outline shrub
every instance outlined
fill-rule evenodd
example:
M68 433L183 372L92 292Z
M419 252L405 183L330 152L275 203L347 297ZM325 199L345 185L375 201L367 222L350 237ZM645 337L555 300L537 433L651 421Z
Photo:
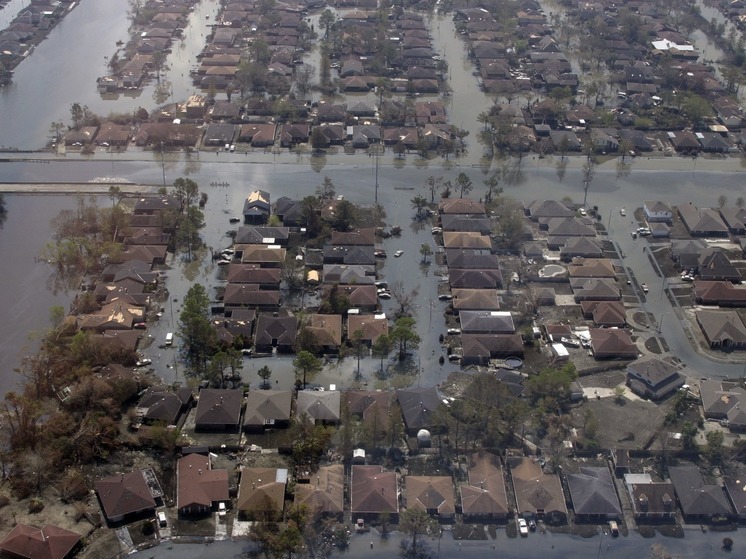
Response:
M37 513L41 512L44 508L44 503L42 499L38 497L35 497L30 500L29 505L29 513Z

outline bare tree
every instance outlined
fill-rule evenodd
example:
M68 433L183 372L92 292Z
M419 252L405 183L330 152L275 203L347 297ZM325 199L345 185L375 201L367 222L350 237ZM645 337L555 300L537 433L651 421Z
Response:
M412 314L416 299L419 293L419 288L416 286L407 292L402 281L397 280L391 284L391 290L392 296L399 307L397 311L397 316L408 316Z

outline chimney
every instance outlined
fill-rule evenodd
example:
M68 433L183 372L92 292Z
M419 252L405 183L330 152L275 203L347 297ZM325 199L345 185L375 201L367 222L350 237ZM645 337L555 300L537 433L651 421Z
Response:
M644 493L639 496L638 501L641 510L643 511L647 511L648 509L648 504L649 504L647 496Z
M663 506L665 511L671 511L672 509L673 501L671 497L666 493L662 496L662 498Z

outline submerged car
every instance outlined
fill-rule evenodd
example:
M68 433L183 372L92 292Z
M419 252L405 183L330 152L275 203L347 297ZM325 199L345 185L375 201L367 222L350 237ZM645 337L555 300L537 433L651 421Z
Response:
M527 537L529 532L527 523L525 519L519 517L518 522L518 529L521 536L526 537Z

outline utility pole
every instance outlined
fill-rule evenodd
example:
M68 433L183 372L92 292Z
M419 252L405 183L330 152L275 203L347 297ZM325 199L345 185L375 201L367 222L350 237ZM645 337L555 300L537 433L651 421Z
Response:
M375 187L374 202L377 207L378 203L378 189L379 185L378 178L379 163L380 151L380 145L376 145L375 171Z

